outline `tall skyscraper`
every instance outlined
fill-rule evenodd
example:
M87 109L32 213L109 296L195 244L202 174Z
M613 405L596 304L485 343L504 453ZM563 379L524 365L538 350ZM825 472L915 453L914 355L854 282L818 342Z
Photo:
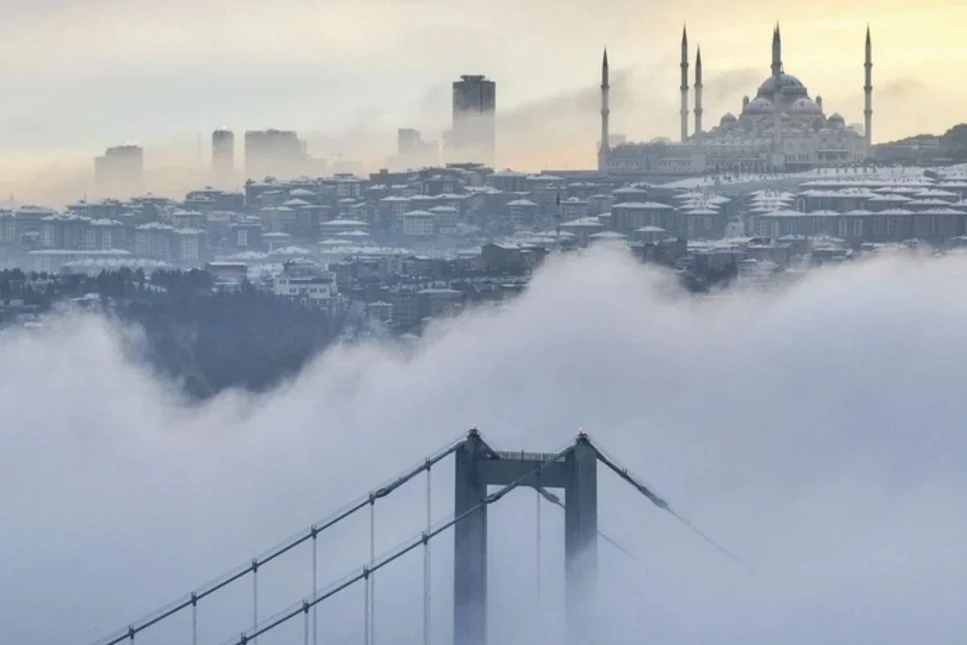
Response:
M496 135L496 84L482 75L462 75L460 81L453 82L453 124L448 145L448 162L479 162L494 168L495 161Z
M220 188L226 188L233 185L235 169L234 165L235 149L235 140L234 133L226 128L221 128L212 133L212 172L213 182Z
M245 135L245 170L247 179L260 180L270 176L279 178L294 177L303 174L307 169L307 157L304 143L299 139L295 131L283 131L271 129L262 131L247 131Z
M143 149L139 146L131 144L108 148L104 155L95 158L95 181L97 191L101 197L114 197L121 198L141 195L144 191L144 162Z

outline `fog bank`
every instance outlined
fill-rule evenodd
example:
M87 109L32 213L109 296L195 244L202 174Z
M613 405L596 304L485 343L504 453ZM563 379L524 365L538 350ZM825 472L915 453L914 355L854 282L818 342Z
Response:
M749 566L745 573L601 469L600 527L635 557L601 543L601 643L646 639L674 643L960 643L965 639L960 588L967 575L964 455L967 451L960 404L967 382L967 305L955 285L967 279L967 259L884 259L817 273L776 297L743 294L708 300L679 297L667 278L614 251L598 251L552 262L536 276L528 292L504 311L479 311L437 329L412 354L374 345L333 350L283 390L253 400L230 393L193 410L182 406L167 387L128 361L117 331L97 319L66 319L41 332L0 335L0 446L0 493L6 530L0 533L0 617L7 641L42 645L92 641L253 556L392 477L476 424L498 449L556 450L582 428ZM532 491L517 491L491 510L491 640L513 644L560 635L563 514L542 506L543 592L539 612L535 599L536 502ZM377 577L377 641L421 643L422 566L418 551ZM417 481L376 507L380 552L423 529L423 481ZM321 581L332 581L362 564L367 552L367 520L363 516L321 541ZM309 554L300 553L260 579L260 611L269 614L309 593ZM218 643L248 628L252 591L245 585L201 613L201 643ZM361 642L363 590L354 586L321 611L322 641ZM433 550L434 643L446 643L450 619L450 536L443 536ZM433 509L438 520L451 513L452 465L434 469ZM165 634L166 642L190 642L187 617ZM301 642L301 624L259 643Z

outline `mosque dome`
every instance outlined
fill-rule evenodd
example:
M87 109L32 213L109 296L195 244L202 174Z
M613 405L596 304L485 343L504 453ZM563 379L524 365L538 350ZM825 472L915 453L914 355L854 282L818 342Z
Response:
M844 117L837 113L835 113L828 118L827 122L830 127L845 127L845 121Z
M733 126L737 123L737 119L730 111L722 117L720 121L720 127L724 128Z
M768 114L773 112L773 103L767 98L760 97L751 101L746 107L744 111L745 114Z
M758 94L760 96L773 94L776 88L777 77L778 79L778 85L781 90L806 90L804 84L796 77L790 74L780 73L778 76L774 75L768 77L759 87Z
M801 115L815 115L822 114L822 110L818 103L806 97L802 97L795 100L790 106L789 111L794 114Z

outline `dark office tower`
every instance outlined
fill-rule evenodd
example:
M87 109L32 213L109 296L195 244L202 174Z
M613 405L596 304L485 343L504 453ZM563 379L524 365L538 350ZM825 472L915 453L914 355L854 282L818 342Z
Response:
M495 115L496 107L496 92L495 83L482 75L463 75L460 81L453 82L453 126L450 135L448 161L455 162L481 162L491 167L495 165L496 129Z
M214 130L212 137L212 175L215 185L221 188L231 187L234 183L234 176L235 138L233 132L225 128Z
M107 149L104 155L95 158L95 180L97 191L101 197L111 197L120 198L143 195L144 190L143 182L144 176L144 164L143 149L137 145L127 144Z

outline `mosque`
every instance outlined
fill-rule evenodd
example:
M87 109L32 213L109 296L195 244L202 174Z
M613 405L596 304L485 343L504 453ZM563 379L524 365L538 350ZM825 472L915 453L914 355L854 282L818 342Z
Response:
M685 175L715 172L755 172L804 170L819 167L858 164L871 155L872 109L872 47L869 28L866 33L865 51L864 126L847 126L844 117L837 113L828 115L824 112L822 96L811 98L806 87L796 76L786 73L783 66L781 33L778 23L773 32L770 74L759 87L754 97L745 96L738 116L730 112L721 117L717 125L707 130L703 129L701 49L696 52L694 84L694 131L689 135L689 56L687 34L683 29L681 48L681 141L655 140L645 143L619 143L612 147L609 130L609 72L606 52L602 67L601 102L601 141L598 156L598 171L619 175L658 174Z

